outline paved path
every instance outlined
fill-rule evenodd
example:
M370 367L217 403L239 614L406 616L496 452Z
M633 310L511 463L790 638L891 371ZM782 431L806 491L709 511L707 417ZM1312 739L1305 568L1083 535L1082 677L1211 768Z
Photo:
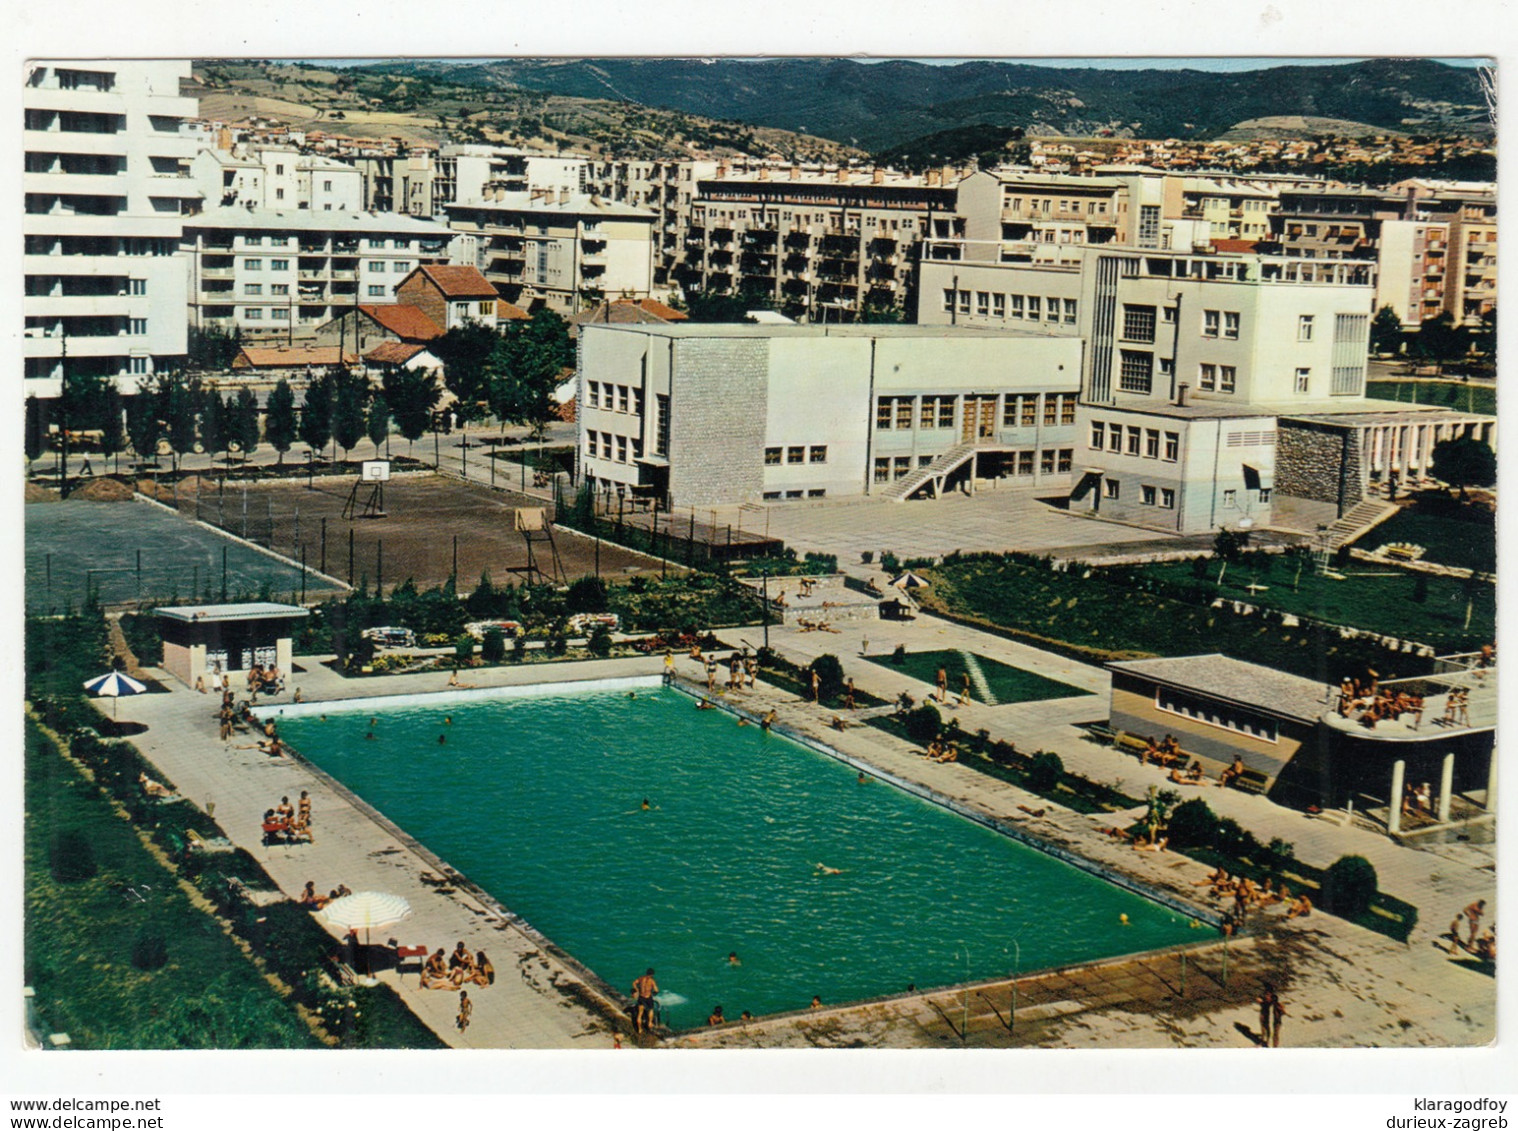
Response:
M1423 920L1406 946L1320 913L1288 924L1272 913L1254 925L1259 937L1233 944L1233 978L1221 979L1220 943L1197 955L1193 972L1212 970L1178 993L1178 955L1139 957L1019 982L1019 993L1044 1008L1012 1030L995 1018L1010 1006L1010 987L917 995L685 1035L676 1044L732 1047L1017 1045L1162 1047L1247 1046L1257 982L1268 977L1281 986L1294 1020L1288 1045L1479 1045L1495 1034L1493 980L1451 961L1431 944L1456 909L1481 896L1495 912L1495 877L1482 848L1449 857L1404 848L1376 834L1284 810L1261 797L1209 788L1208 803L1265 839L1284 836L1306 863L1323 865L1352 850L1375 863L1384 890L1422 906ZM465 1035L452 1028L457 995L418 989L415 978L381 974L446 1042L460 1047L549 1048L607 1047L613 1026L595 983L462 887L446 895L421 880L438 863L302 764L217 742L210 698L178 689L123 702L121 713L151 726L136 742L197 805L212 802L228 836L257 855L286 894L295 895L308 878L324 890L341 883L397 892L412 901L414 916L385 935L449 950L457 939L489 953L500 977L494 987L474 993L474 1023ZM932 688L857 656L866 634L872 656L904 642L909 650L964 648L1082 688L1088 694L1036 703L949 708L969 732L981 728L1024 749L1054 749L1069 768L1138 796L1161 772L1085 740L1073 724L1105 717L1108 676L1101 670L923 615L917 622L846 627L840 635L771 627L770 642L798 663L832 651L861 689L892 700L905 687L919 700ZM1089 817L1062 809L964 765L930 764L903 741L861 724L833 730L834 714L771 686L731 696L735 704L756 714L775 708L781 725L826 742L873 774L910 781L1188 901L1206 868L1174 855L1138 853L1100 832L1119 816ZM443 689L441 674L346 680L307 658L298 679L308 701ZM660 672L660 659L504 667L474 674L475 682L488 686ZM279 798L302 789L312 792L318 840L311 846L264 848L259 844L259 815ZM761 627L720 633L725 640L759 642ZM692 680L704 680L704 670L682 655L676 671Z

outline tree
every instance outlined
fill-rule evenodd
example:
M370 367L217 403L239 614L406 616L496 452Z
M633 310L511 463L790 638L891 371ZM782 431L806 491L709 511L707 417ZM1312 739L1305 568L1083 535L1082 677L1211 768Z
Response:
M1488 444L1470 437L1458 437L1437 443L1433 449L1430 470L1432 475L1458 491L1458 497L1465 501L1467 486L1489 487L1496 483L1496 455Z
M1402 324L1400 318L1392 307L1388 305L1380 308L1375 315L1370 328L1371 352L1378 354L1395 353L1399 351L1403 338Z
M841 663L836 655L828 653L817 656L809 666L809 671L818 677L820 701L835 697L842 693L844 686L844 673Z
M1462 357L1468 352L1468 335L1465 329L1456 326L1450 312L1444 311L1435 318L1423 320L1413 344L1413 351L1418 357L1434 361L1454 360Z
M154 394L145 384L126 404L126 420L127 434L133 450L141 461L156 460L159 443L162 437L162 426L157 411L157 402Z
M232 438L227 409L227 403L213 390L206 390L199 419L199 437L201 445L208 455L228 448Z
M30 474L31 466L45 451L45 434L42 421L41 404L36 395L28 395L25 400L24 450Z
M163 422L162 439L167 441L173 457L173 469L177 472L181 456L193 451L197 436L198 417L203 397L201 382L198 377L187 378L181 373L166 373L158 377L153 390L154 406L158 419Z
M456 398L454 409L463 424L480 417L490 399L490 363L500 337L496 331L482 324L471 321L452 329L429 344L429 349L444 365L444 385Z
M311 379L305 393L300 425L300 437L314 453L319 453L331 439L333 404L335 393L335 373L345 372L341 367L333 366Z
M115 382L106 382L102 389L99 402L99 413L95 423L100 432L102 454L105 459L116 458L126 445L122 422L123 410L121 397Z
M747 313L752 304L742 296L717 294L701 291L689 291L685 297L688 319L692 322L711 323L754 322Z
M561 373L573 360L567 322L555 312L541 309L528 320L512 323L500 337L486 367L491 411L503 422L511 421L529 426L539 433L554 416L556 407L553 397Z
M336 383L332 421L333 440L344 449L345 458L366 434L366 412L369 395L367 384L363 379L350 375L345 370Z
M281 379L270 393L265 408L265 434L268 441L278 454L278 462L282 465L284 454L289 451L299 431L293 391L287 379Z
M190 367L195 370L224 370L230 368L241 348L240 331L234 328L230 333L216 326L202 327L191 326L188 331L187 352Z
M1378 878L1375 868L1366 858L1356 855L1346 855L1335 861L1324 874L1320 898L1325 911L1347 918L1357 918L1368 911L1378 892Z
M431 423L433 412L443 392L430 372L391 366L385 369L382 376L383 396L393 415L397 431L412 444L423 436Z
M1214 556L1219 560L1225 563L1236 562L1242 555L1242 543L1238 534L1234 531L1221 527L1214 541Z
M240 448L244 459L251 457L258 447L260 439L259 416L257 400L252 390L245 387L238 391L235 402L229 410L232 437Z
M373 395L366 422L366 434L374 445L376 460L380 454L380 446L387 438L390 432L391 414L389 405L382 391Z
M1480 326L1471 333L1472 346L1491 362L1495 362L1497 346L1497 310L1495 306L1480 315Z

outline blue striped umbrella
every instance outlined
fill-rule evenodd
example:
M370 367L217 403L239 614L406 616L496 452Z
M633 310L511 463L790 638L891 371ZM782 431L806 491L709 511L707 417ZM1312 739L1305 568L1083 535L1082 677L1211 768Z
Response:
M118 671L113 671L107 674L85 682L83 686L87 693L93 697L111 697L113 701L113 718L116 711L115 701L121 697L139 694L147 690L146 685L129 677Z

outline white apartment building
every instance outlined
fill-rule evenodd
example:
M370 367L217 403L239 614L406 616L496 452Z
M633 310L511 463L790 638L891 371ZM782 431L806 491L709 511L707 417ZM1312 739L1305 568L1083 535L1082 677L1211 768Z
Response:
M1086 248L1058 264L998 262L998 247L965 243L956 262L924 258L919 321L924 324L1027 329L1083 342L1078 480L1071 489L1070 509L1183 533L1267 525L1289 514L1308 524L1336 519L1394 471L1404 483L1422 474L1434 443L1459 433L1491 437L1491 419L1440 410L1393 411L1364 395L1369 323L1374 295L1374 263L1353 259L1318 260L1255 255L1148 251L1120 247ZM1281 508L1278 492L1293 501Z
M584 324L579 339L578 389L579 477L597 490L653 497L677 507L874 495L897 499L994 478L1056 491L1069 488L1078 458L1076 413L1081 345L1078 340L937 327L860 325L822 327L732 324L610 325Z
M209 206L259 209L358 212L364 207L363 177L355 166L323 155L307 154L288 147L254 146L241 153L217 149L201 150L192 163L193 174Z
M183 264L177 257L184 213L198 206L200 190L188 173L196 142L180 128L199 113L197 100L180 96L180 80L190 78L189 63L169 61L91 62L37 61L27 64L24 91L24 376L26 392L46 399L59 395L64 371L113 378L124 392L133 392L142 378L183 360L188 342L183 312L187 289Z
M421 264L449 264L453 233L439 223L394 215L378 216L360 212L219 208L185 219L181 271L189 276L189 323L197 327L236 328L246 336L303 337L344 310L359 303L391 303L396 286Z
M542 189L519 193L489 188L487 201L448 205L449 223L454 231L478 240L478 265L507 301L526 310L541 305L568 315L607 298L651 298L653 213L595 195L578 195L564 189L555 194Z

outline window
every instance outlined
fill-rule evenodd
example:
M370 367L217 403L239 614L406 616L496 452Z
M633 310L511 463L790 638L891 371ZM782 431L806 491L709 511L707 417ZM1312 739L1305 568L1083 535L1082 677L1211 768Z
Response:
M894 409L893 398L880 396L877 400L877 407L876 428L880 430L889 430L892 426Z
M1054 297L1045 298L1046 320L1050 322L1058 322L1060 317L1060 300Z
M273 284L270 288L271 294L277 296L288 296L290 293L289 284Z
M1156 205L1141 205L1139 209L1138 242L1141 247L1157 247L1160 229L1161 213L1160 207Z
M1205 391L1215 391L1217 382L1217 367L1209 363L1200 363L1199 367L1198 382L1199 389Z
M131 318L129 322L128 330L131 335L145 335L147 332L147 320L139 318Z
M1054 449L1043 449L1040 453L1040 472L1045 475L1053 475L1055 466L1055 453Z
M1223 503L1224 507L1233 508L1237 507L1237 492L1233 489L1228 489L1223 492Z
M1167 432L1164 435L1164 452L1163 459L1167 462L1174 462L1178 461L1179 443L1179 433Z
M981 316L987 316L989 312L989 305L990 297L988 292L977 292L976 297L976 313Z
M951 288L945 288L943 291L943 308L944 312L952 312L954 307L955 291Z
M1258 493L1259 501L1262 503L1268 503L1271 498L1271 488L1260 488Z
M262 284L245 283L243 289L245 295L256 296L261 296L263 289Z
M1113 423L1108 430L1108 452L1120 453L1122 449L1122 427Z
M807 489L807 498L821 498L826 497L826 489L819 488Z
M1007 394L1003 401L1002 427L1007 428L1017 427L1021 397L1017 395Z
M1146 351L1121 350L1119 385L1121 391L1148 395L1152 390L1153 354Z
M959 312L968 314L970 311L970 292L965 290L960 290L958 293L958 306Z
M146 295L147 291L147 280L134 278L129 280L129 293L132 295Z
M913 413L913 397L897 397L896 402L896 412L895 427L899 430L908 430L912 429Z
M129 359L130 363L130 372L133 374L147 374L149 371L148 366L149 358L141 356L134 356Z
M285 191L282 187L276 189L276 200L283 200L285 195Z
M919 416L919 428L926 430L937 427L939 397L933 396L924 396L921 400L921 406Z
M1123 338L1130 341L1151 343L1155 340L1156 308L1152 306L1125 304L1123 310Z
M332 192L332 180L323 180L323 192Z
M279 320L288 321L290 312L288 308L282 307L271 309L271 316L273 320Z
M768 467L782 464L782 447L765 447L765 463Z
M1063 299L1063 305L1064 315L1063 319L1064 323L1072 325L1077 322L1077 300L1073 299Z
M1043 398L1043 425L1052 426L1056 423L1059 404L1059 397L1055 394L1045 394Z
M1234 393L1236 389L1236 366L1219 366L1219 391L1225 393Z
M1106 498L1116 500L1120 498L1120 482L1116 479L1108 478L1104 480L1104 495Z
M616 437L616 461L625 463L628 462L628 458L627 437L620 435Z
M1210 338L1215 338L1219 336L1220 322L1220 312L1216 310L1204 310L1202 336Z
M1177 322L1178 308L1174 306L1167 306L1162 308L1161 314L1163 323L1167 325L1172 325Z
M1298 342L1311 342L1313 339L1313 331L1315 318L1311 315L1300 315L1298 323Z
M1059 449L1057 455L1057 470L1061 473L1070 473L1073 467L1073 449Z
M394 260L392 263L392 273L404 274L408 273L411 269L410 261L406 260Z
M599 391L600 385L598 381L591 380L586 382L586 399L588 407L599 407Z
M494 300L483 300L477 303L477 313L484 316L492 315L495 311L495 304Z
M1308 394L1310 390L1310 386L1311 368L1296 368L1295 375L1294 389L1297 394Z
M1142 505L1151 506L1156 505L1157 497L1156 487L1150 485L1140 485L1141 501Z
M805 462L806 450L805 446L790 446L787 450L787 464L801 464Z
M1060 413L1059 422L1063 425L1073 425L1076 420L1076 398L1074 394L1061 394L1059 398L1060 404Z
M1024 319L1024 308L1025 296L1018 294L1009 295L1010 307L1010 317L1014 319Z
M1019 476L1032 476L1034 469L1034 453L1030 451L1021 451L1016 453L1016 468L1015 473Z
M890 481L890 461L888 457L878 457L874 459L873 472L873 483L886 483Z
M1100 450L1104 447L1105 435L1105 426L1103 422L1097 421L1091 421L1090 447L1094 450Z
M263 316L263 310L259 308L249 308L244 311L246 319L251 320L261 320Z
M992 313L994 317L1005 319L1006 313L1006 294L996 293L991 296L992 300Z
M1035 321L1040 320L1041 306L1041 299L1037 296L1027 296L1027 301L1028 319Z
M1175 499L1175 493L1173 489L1167 488L1160 488L1160 507L1167 509L1174 509Z
M1271 743L1278 741L1277 723L1231 706L1227 707L1215 701L1187 695L1160 687L1156 692L1156 706L1160 710L1198 721L1204 724L1240 733Z
M893 462L893 478L902 478L910 472L911 468L911 456L896 456Z
M1126 450L1128 455L1139 456L1141 449L1142 431L1139 427L1128 426L1126 430Z
M809 452L809 462L814 464L827 463L827 446L823 445L815 445L810 447Z
M1155 429L1146 429L1144 454L1146 458L1158 458L1160 449L1160 440L1159 431Z
M288 271L290 267L289 259L270 259L270 271Z
M371 284L367 286L367 294L371 297L384 297L387 293L387 288L382 284Z
M1224 312L1224 337L1230 339L1238 339L1240 330L1240 316L1238 312Z
M244 260L244 268L249 271L258 271L262 270L263 264L263 260L256 258L249 258Z
M629 387L620 385L616 387L616 411L624 413L629 411Z

